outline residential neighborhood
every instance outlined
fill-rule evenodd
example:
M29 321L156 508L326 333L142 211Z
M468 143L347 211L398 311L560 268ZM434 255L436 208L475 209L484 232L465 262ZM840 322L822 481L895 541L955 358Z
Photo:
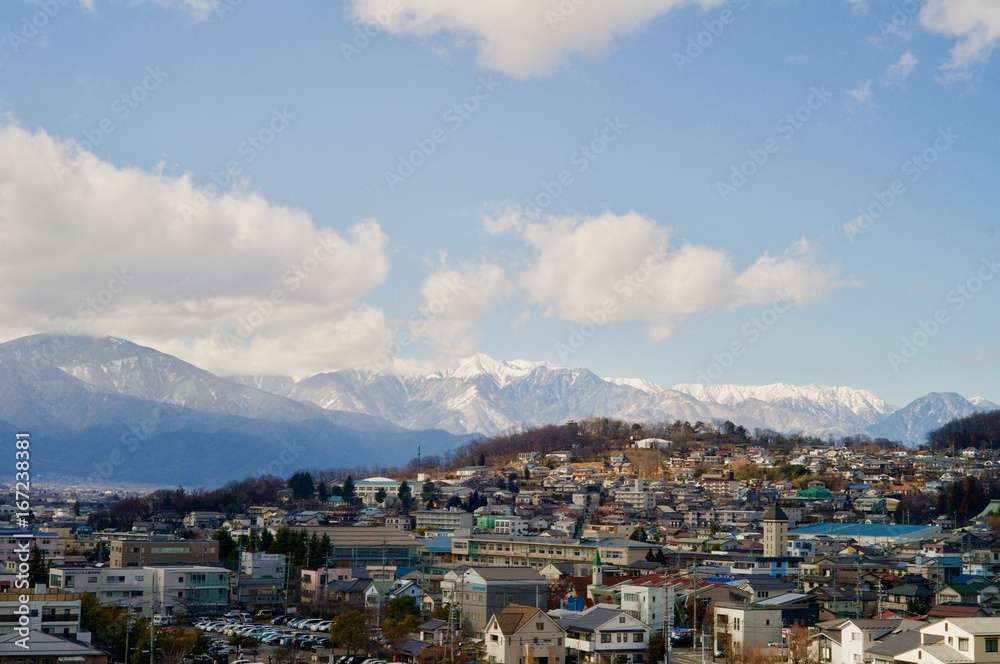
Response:
M1000 499L991 499L994 454L963 455L961 476L951 455L876 445L786 441L772 447L740 442L742 435L681 443L632 435L609 439L608 447L498 454L471 465L429 467L411 475L356 477L299 471L288 479L260 478L228 487L241 501L226 505L216 492L49 489L36 502L32 533L31 588L16 591L20 530L5 531L0 599L0 637L16 633L21 594L29 598L31 632L64 639L66 648L95 663L121 661L129 648L94 622L99 609L119 612L129 629L197 634L203 661L229 661L231 642L281 658L332 662L346 657L427 664L458 657L498 664L651 664L672 655L734 664L788 660L820 664L1000 662Z

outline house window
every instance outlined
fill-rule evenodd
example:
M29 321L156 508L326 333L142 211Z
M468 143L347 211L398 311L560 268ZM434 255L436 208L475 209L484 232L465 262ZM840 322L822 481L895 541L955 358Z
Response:
M494 634L492 635L491 636L491 641L495 642L499 642L498 635Z
M969 638L958 638L958 650L964 652L968 652L969 648Z
M624 622L625 624L625 618L624 616L620 616L619 618L619 622L623 624Z
M638 632L633 634L633 638L632 641L636 643L640 643L644 641L644 633Z
M601 634L601 643L611 643L611 635L609 634Z
M536 630L539 631L543 631L544 629L544 623L542 622L537 622L536 625Z
M998 638L986 638L985 641L985 652L990 652L994 653L998 652Z

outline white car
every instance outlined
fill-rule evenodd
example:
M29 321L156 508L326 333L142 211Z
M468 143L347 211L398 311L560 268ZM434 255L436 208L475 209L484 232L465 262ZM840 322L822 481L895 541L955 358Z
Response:
M311 627L312 630L318 632L329 632L331 625L331 621L324 620Z

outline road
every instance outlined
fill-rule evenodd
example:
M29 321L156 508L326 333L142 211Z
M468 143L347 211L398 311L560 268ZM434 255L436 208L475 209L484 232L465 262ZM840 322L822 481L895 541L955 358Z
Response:
M700 649L690 648L672 648L670 658L671 664L702 664L702 654ZM706 664L713 664L712 653L707 647L704 654Z

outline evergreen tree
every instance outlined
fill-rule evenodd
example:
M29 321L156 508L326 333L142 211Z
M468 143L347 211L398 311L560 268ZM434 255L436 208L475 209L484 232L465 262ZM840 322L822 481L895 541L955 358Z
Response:
M408 511L412 505L412 491L407 481L403 480L398 490L398 497L401 503L402 508L404 511Z
M348 475L343 484L343 491L342 495L343 499L346 503L353 503L356 499L356 492L355 483L352 476Z
M292 490L294 499L299 500L303 500L312 499L315 495L315 486L311 474L301 471L292 475L287 484L288 488Z

